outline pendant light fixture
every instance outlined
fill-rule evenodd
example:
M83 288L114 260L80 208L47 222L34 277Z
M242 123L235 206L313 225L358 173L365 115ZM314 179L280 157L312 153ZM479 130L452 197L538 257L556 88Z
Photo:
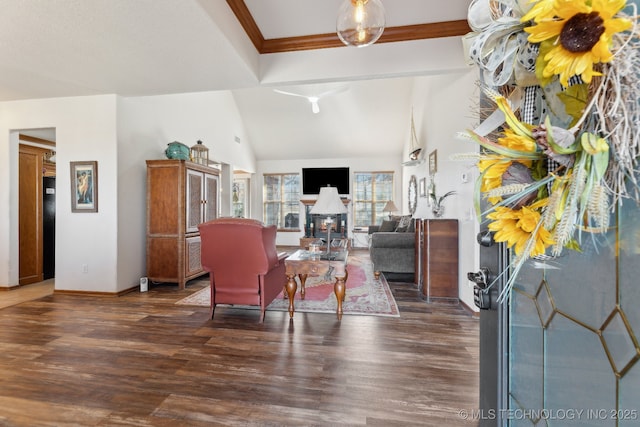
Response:
M385 23L385 10L380 0L344 0L338 11L336 27L338 36L343 43L348 46L363 47L373 44L378 40L384 31Z

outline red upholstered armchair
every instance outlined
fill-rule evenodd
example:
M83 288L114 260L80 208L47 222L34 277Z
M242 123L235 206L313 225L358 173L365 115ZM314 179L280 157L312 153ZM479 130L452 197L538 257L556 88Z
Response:
M201 240L201 262L204 269L210 273L211 302L210 315L212 319L216 304L259 305L261 311L259 322L263 322L266 308L283 289L286 282L284 259L286 254L278 256L276 248L276 226L266 226L257 220L237 218L219 218L199 225Z

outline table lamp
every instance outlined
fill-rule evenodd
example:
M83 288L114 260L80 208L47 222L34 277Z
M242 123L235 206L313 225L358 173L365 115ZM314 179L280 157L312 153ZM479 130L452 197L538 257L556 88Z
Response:
M311 214L328 215L326 220L327 228L327 254L330 254L331 250L331 240L330 236L333 219L331 215L346 213L347 209L340 198L336 187L326 186L328 187L321 187L317 201L310 211Z
M399 211L398 210L398 209L394 203L394 202L390 200L388 201L387 201L383 209L383 212L388 212L389 218L390 220L391 218L392 213Z

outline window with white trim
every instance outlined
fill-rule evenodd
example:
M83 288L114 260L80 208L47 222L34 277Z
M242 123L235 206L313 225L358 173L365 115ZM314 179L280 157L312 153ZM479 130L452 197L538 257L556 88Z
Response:
M232 186L232 217L248 218L250 217L249 206L250 178L234 178Z
M354 223L354 227L366 227L369 225L379 225L388 215L382 211L387 201L393 200L394 178L394 172L382 171L384 172L354 172L354 191L353 195Z
M300 231L300 174L297 173L293 174L263 174L263 203L264 207L263 214L263 222L268 225L276 225L279 230L288 231Z

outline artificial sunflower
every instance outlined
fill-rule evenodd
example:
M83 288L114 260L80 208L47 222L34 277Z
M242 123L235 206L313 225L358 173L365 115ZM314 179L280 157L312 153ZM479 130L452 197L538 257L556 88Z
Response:
M526 22L532 20L537 22L543 19L549 18L553 18L555 14L554 10L555 0L540 0L535 3L527 13L521 18L521 22Z
M502 176L512 164L512 162L495 156L487 156L479 161L477 165L478 169L482 175L482 180L480 190L483 194L502 186ZM488 199L491 204L496 204L502 199L499 197L489 197Z
M486 216L493 221L489 224L488 229L496 232L493 239L497 242L506 242L508 247L514 247L515 251L518 256L533 257L544 254L547 247L555 243L550 233L541 223L541 214L538 210L547 203L547 199L543 199L529 206L525 206L519 209L512 209L508 207L500 206L495 208L495 211ZM523 254L530 244L531 248L529 254Z
M631 21L625 18L613 18L626 4L626 0L554 0L554 17L549 11L548 7L532 8L530 12L523 17L534 21L534 25L523 29L530 34L528 40L532 43L541 43L540 54L536 68L541 70L540 81L558 74L562 85L567 86L570 78L577 75L586 83L590 83L593 76L602 75L594 69L594 64L611 62L613 55L609 49L612 43L612 36L616 33L629 29L632 25ZM548 6L548 0L542 0Z
M505 128L503 137L498 139L499 144L512 149L521 151L530 152L536 152L536 143L534 139L530 136L517 133L511 129ZM531 160L522 160L522 163L527 166L531 166Z
M485 193L502 186L503 177L514 161L520 162L527 167L531 167L532 160L522 159L524 160L511 160L495 155L486 155L478 163L478 168L482 175L481 191ZM530 137L521 135L508 128L504 130L504 136L498 139L497 143L501 146L514 150L525 152L536 152L536 141ZM489 202L495 204L500 201L501 197L489 197Z

